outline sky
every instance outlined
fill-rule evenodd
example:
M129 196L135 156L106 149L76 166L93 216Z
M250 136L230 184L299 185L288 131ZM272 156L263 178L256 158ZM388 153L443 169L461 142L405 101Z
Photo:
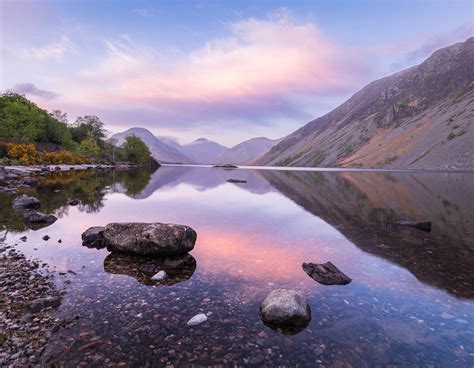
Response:
M181 144L203 137L231 146L252 137L263 136L276 139L284 136L336 107L369 82L421 62L435 50L474 36L474 0L388 0L230 1L60 0L0 0L0 91L12 90L23 94L47 110L59 109L67 113L71 123L80 115L98 115L110 132L119 132L134 126L146 127L156 135L176 137Z

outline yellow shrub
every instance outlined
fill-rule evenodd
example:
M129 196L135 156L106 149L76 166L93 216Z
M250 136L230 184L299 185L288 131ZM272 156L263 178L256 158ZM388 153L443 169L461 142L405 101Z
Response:
M87 163L86 158L82 155L67 151L42 152L38 152L34 144L17 144L7 143L7 157L11 159L19 160L22 165L45 164L54 164L52 165L65 164L74 165Z
M15 160L19 160L21 164L26 165L36 164L40 163L40 159L39 154L36 150L35 146L32 144L18 144L9 143L7 146L7 157Z

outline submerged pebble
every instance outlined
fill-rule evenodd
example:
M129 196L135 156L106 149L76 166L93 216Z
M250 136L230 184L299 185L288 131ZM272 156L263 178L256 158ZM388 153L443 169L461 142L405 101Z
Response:
M187 323L188 326L195 326L207 321L207 317L205 314L201 313L192 317Z
M155 281L159 281L164 280L167 276L167 275L165 271L159 271L159 272L155 274L155 275L151 277L151 280Z

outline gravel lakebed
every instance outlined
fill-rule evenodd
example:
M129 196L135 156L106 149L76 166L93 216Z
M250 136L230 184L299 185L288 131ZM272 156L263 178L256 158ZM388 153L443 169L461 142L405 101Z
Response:
M48 270L47 264L28 259L11 245L0 243L0 366L4 367L35 366L42 366L43 364L41 356L52 334L71 323L73 319L70 320L55 318L54 314L61 301L65 291L60 288L55 280L56 276Z

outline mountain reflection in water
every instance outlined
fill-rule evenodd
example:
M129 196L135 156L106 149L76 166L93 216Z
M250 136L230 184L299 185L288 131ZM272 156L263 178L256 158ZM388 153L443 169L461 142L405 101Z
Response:
M0 226L8 231L7 239L28 255L47 262L71 281L58 313L58 317L81 316L76 324L53 335L52 345L60 348L51 361L58 365L99 364L93 359L109 359L111 365L146 366L153 362L178 366L197 365L245 365L251 361L270 366L313 366L319 359L326 367L355 366L468 366L474 352L474 193L472 189L473 173L320 172L255 170L228 170L177 166L160 168L156 171L100 171L51 173L39 187L25 190L41 200L43 212L54 213L59 219L51 226L35 231L29 230L11 208L12 195L0 193ZM182 223L194 228L198 235L195 249L183 260L156 259L109 253L104 249L89 249L81 245L81 233L89 227L128 221ZM312 310L312 321L303 331L274 331L259 320L259 305L268 292L277 288L297 289L307 297ZM322 263L330 261L354 281L344 286L319 285L302 270L302 262ZM399 220L432 222L432 232L392 225ZM206 313L209 321L190 329L185 323L197 313ZM98 337L103 342L87 354L77 348ZM163 269L170 278L155 282L150 278ZM70 199L79 199L79 206L68 206ZM246 183L227 183L228 179L246 180ZM60 347L65 343L72 348L66 352ZM52 236L48 242L41 240L44 235ZM27 242L18 241L27 234Z

